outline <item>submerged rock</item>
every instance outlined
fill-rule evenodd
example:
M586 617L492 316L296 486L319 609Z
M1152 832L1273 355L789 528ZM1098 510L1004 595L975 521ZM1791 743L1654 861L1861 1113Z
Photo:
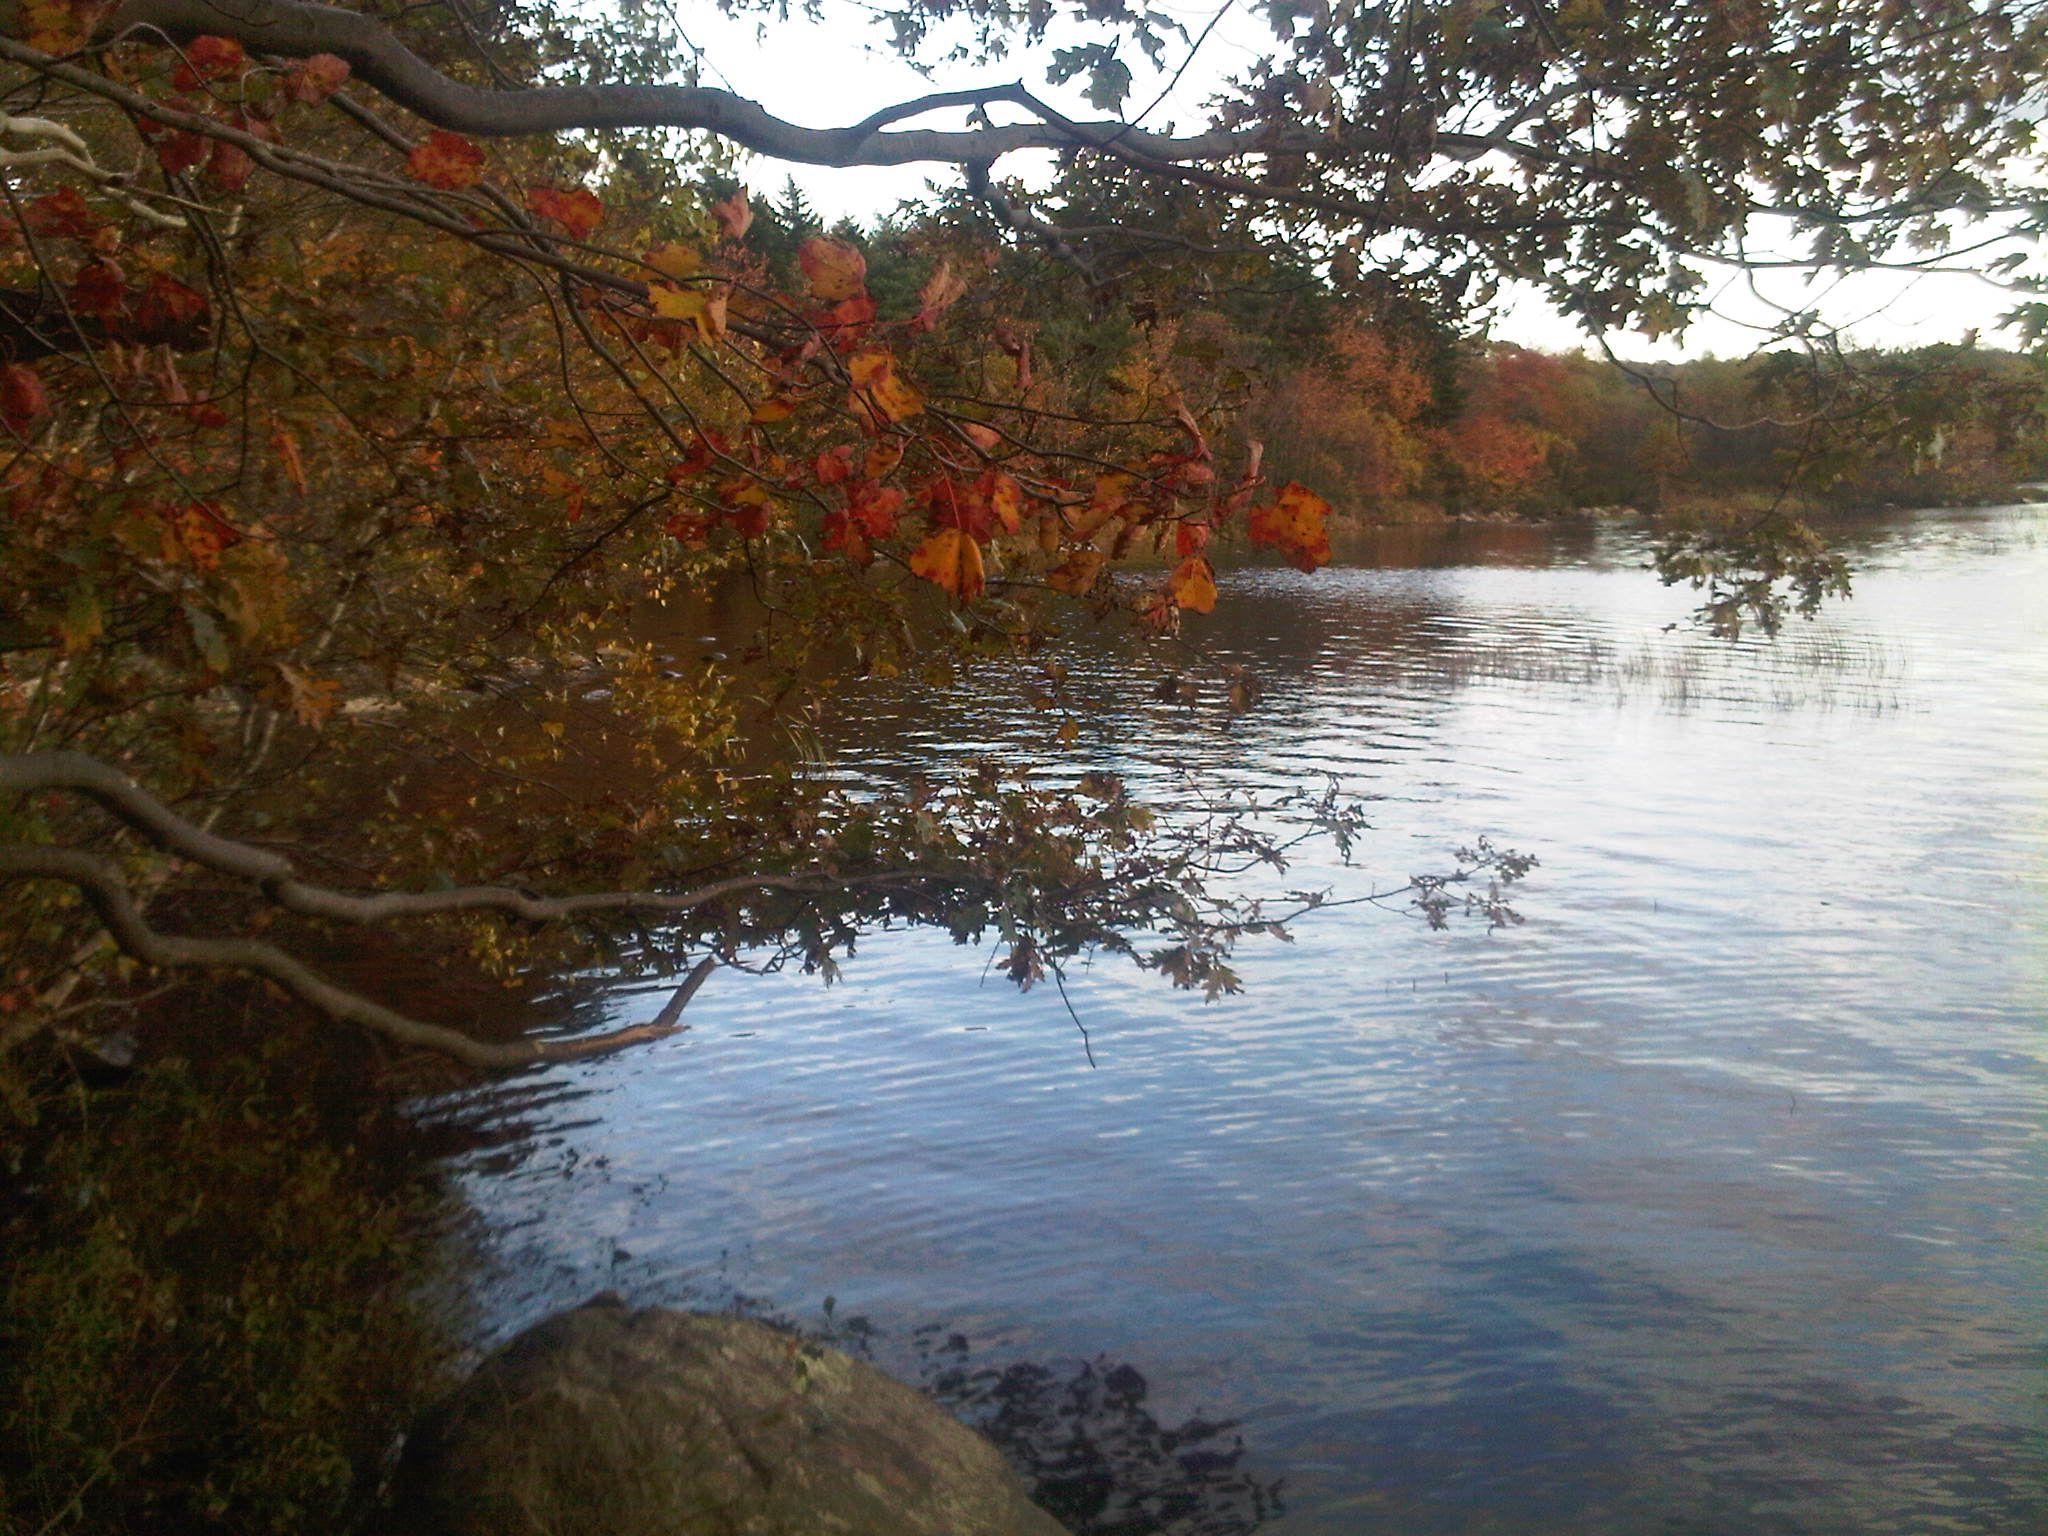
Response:
M746 1319L626 1306L602 1300L548 1319L502 1346L410 1439L398 1476L399 1511L421 1536L643 1536L1064 1536L1063 1527L1034 1505L994 1448L915 1390L846 1355Z

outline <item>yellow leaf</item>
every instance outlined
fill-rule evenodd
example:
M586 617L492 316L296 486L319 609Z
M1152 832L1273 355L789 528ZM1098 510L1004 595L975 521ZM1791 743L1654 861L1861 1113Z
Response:
M1213 611L1218 595L1213 568L1206 557L1195 555L1180 562L1170 578L1170 589L1177 604L1184 609L1204 613Z
M971 601L985 589L985 570L979 545L965 532L956 528L946 528L933 533L911 554L909 565L913 573L937 585L962 602Z
M872 425L902 421L924 410L924 399L916 387L903 378L893 355L883 349L866 349L849 357L848 366L856 406L864 408Z
M1047 580L1055 589L1074 595L1083 595L1091 589L1107 557L1103 552L1091 549L1081 549L1072 552L1062 564L1048 573Z
M695 277L703 269L703 258L694 248L678 243L667 243L646 252L643 258L645 264L670 279L680 281Z

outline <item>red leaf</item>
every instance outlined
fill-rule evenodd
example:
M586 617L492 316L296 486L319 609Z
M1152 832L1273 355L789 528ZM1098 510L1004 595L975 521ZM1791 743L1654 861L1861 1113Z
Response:
M209 312L208 301L203 293L165 275L159 274L150 279L135 308L135 340L151 343L176 340L204 326Z
M458 190L477 185L482 179L486 156L480 148L462 135L436 129L410 152L407 163L408 173L415 179L440 190Z
M40 236L90 240L104 222L94 215L79 192L73 187L66 186L57 191L30 201L23 211L23 220L30 232Z
M526 205L535 216L555 221L573 240L586 241L603 219L604 211L601 201L585 187L566 190L539 188L527 192Z
M200 165L206 160L211 148L211 142L195 133L179 130L166 132L154 142L154 151L160 165L167 174L176 175Z
M317 105L324 102L337 91L350 75L350 65L338 56L323 53L310 56L292 68L286 76L284 87L286 96L293 102L305 105Z
M101 259L90 262L80 269L67 298L68 305L75 314L97 319L104 323L114 322L124 315L127 303L124 275L118 265L109 260Z
M33 367L22 364L7 364L0 372L0 418L4 418L8 426L19 429L47 414L49 409L47 393L40 377Z
M227 192L239 191L248 181L255 168L255 161L241 148L225 141L214 141L207 167L208 177Z
M203 35L193 39L182 49L183 61L174 78L174 85L181 90L197 90L208 80L241 76L248 62L241 43L229 38L211 35Z

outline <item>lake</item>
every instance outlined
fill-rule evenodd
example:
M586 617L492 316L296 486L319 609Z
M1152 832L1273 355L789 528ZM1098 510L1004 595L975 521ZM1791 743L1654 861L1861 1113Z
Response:
M1190 637L1262 674L1265 702L1237 722L1159 702L1123 639L1080 637L1068 654L1083 734L1065 747L1015 688L879 693L836 749L836 773L889 781L987 751L1115 771L1167 802L1182 771L1211 787L1283 787L1333 773L1372 807L1356 866L1299 865L1284 883L1348 895L1445 865L1448 850L1483 833L1542 859L1516 898L1526 924L1496 932L1347 907L1241 952L1246 993L1207 1006L1117 962L1075 972L1067 984L1095 1063L1053 988L1020 995L942 935L876 934L832 989L796 976L714 978L674 1041L525 1077L484 1102L510 1129L456 1165L484 1225L488 1318L502 1332L605 1287L651 1303L754 1306L814 1327L864 1320L874 1359L907 1375L976 1380L1029 1361L1045 1401L1081 1379L1152 1438L1145 1452L1193 1490L1163 1529L1307 1533L2010 1533L2048 1529L2048 516L2007 508L1875 515L1834 529L1857 565L1857 597L1767 643L1668 629L1691 605L1645 572L1642 535L1622 524L1391 531L1320 574L1240 569ZM649 1013L639 995L589 1003L619 1023Z

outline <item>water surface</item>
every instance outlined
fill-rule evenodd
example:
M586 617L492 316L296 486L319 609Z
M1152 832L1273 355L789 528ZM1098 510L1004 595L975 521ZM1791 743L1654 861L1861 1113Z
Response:
M991 749L1118 771L1162 796L1182 769L1211 785L1287 786L1334 772L1373 807L1358 866L1297 868L1289 882L1346 895L1442 865L1449 847L1483 833L1541 856L1518 929L1439 932L1368 908L1329 913L1242 957L1246 994L1208 1007L1114 964L1074 975L1067 990L1094 1040L1092 1069L1058 995L983 978L987 956L923 934L876 936L830 991L802 978L721 978L692 1004L693 1031L657 1047L524 1079L513 1099L529 1130L463 1172L494 1236L493 1318L506 1330L607 1285L643 1300L702 1305L739 1292L795 1317L865 1315L881 1362L911 1372L919 1329L962 1333L984 1360L1110 1357L1144 1373L1158 1414L1237 1418L1258 1477L1283 1486L1275 1533L2008 1533L2048 1529L2048 521L2032 508L1890 515L1844 528L1859 570L1856 600L1768 645L1667 630L1689 604L1643 572L1639 537L1614 526L1394 535L1326 572L1237 571L1198 638L1265 677L1265 704L1231 727L1155 700L1114 641L1077 645L1071 688L1096 705L1071 748L1014 690L873 699L836 771L891 779ZM613 999L614 1020L645 1016L645 998Z

